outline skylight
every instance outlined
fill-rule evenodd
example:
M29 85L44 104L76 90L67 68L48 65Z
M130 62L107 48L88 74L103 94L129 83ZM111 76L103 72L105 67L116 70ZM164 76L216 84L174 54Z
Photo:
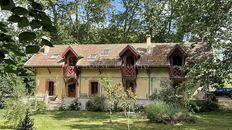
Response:
M97 56L97 54L91 54L88 58L88 60L92 60L90 61L96 60Z
M49 56L49 59L57 59L59 55L60 54L52 54L50 58Z
M101 54L101 55L106 56L108 56L110 51L109 49L104 49Z

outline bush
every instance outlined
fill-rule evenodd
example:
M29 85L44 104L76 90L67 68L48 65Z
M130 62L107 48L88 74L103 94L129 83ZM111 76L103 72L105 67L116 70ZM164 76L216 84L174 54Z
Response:
M33 120L30 119L29 112L30 111L26 110L25 116L23 120L21 120L16 129L17 130L33 130L34 129L33 125L34 126Z
M30 102L30 106L31 110L34 110L36 112L40 112L38 113L46 111L47 107L44 101L37 101L33 100L31 101Z
M162 82L162 89L159 91L155 91L150 97L151 100L161 100L167 103L176 104L181 104L183 103L182 96L181 96L177 94L177 90L171 86L169 85L172 83L168 82L164 82L163 84Z
M189 101L187 104L187 108L188 106L189 111L196 112L204 112L215 111L219 109L219 106L217 102L216 101L208 100L191 100L193 101Z
M77 99L73 100L69 107L69 110L73 110L78 111L81 109L81 102L76 98Z
M108 109L106 99L104 96L91 96L87 103L86 104L86 110L91 111L98 112L102 112L107 111L107 107Z
M168 124L169 123L173 124L174 123L182 122L182 121L186 122L190 122L194 121L193 118L189 112L183 108L179 106L171 105L170 105L165 102L161 101L157 101L150 104L145 107L145 112L147 116L147 117L151 122L162 123Z
M4 105L4 101L3 98L2 100L0 96L0 109L3 109L5 104Z
M134 107L134 111L137 112L144 112L145 109L143 105L135 104Z

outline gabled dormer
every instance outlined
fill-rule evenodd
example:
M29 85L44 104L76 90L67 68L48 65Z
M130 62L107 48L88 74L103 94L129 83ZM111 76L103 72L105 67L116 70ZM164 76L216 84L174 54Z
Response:
M135 78L137 75L137 70L136 65L135 67L137 61L140 57L140 56L133 46L129 45L127 45L119 54L120 57L122 61L121 68L122 77L127 78L127 77L131 78Z
M170 65L175 66L184 66L185 62L185 60L187 56L186 52L184 51L180 45L176 44L168 54L167 58L169 59L170 63Z
M122 60L122 66L133 66L137 63L136 62L140 57L140 56L133 46L129 45L127 45L119 54L119 55Z
M63 67L63 71L64 77L65 79L76 78L78 74L77 71L78 73L77 69L76 64L80 57L77 54L70 45L63 53L62 56L63 60L64 58L65 63Z
M184 74L183 67L185 64L185 60L187 56L186 52L184 51L180 45L176 44L171 50L168 54L167 57L168 61L169 59L170 65L170 77L173 78L180 78L184 77Z
M78 62L79 57L75 51L73 50L71 46L69 46L64 52L62 55L62 59L63 57L65 61L65 66L76 66L77 60Z

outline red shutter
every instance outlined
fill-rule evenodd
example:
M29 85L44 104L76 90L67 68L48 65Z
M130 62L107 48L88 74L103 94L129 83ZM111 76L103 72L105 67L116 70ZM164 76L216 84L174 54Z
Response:
M54 81L54 89L53 96L56 96L56 81Z
M76 88L75 96L78 97L78 81L76 81L76 87L75 90Z
M89 96L91 96L91 81L89 81Z
M45 94L48 94L48 81L46 79L45 84Z
M101 95L101 91L99 90L101 90L100 87L100 83L98 81L98 95L100 96Z
M69 96L68 93L68 82L65 82L66 89L65 87L66 93L67 98Z

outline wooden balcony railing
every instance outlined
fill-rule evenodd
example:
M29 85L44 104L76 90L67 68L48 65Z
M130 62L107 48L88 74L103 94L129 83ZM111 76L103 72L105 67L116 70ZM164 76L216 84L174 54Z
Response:
M77 70L76 66L67 66L65 67L64 68L64 72L63 70L64 74L64 77L67 78L75 78L77 75Z
M170 66L170 77L173 78L184 78L185 74L184 75L183 67L181 66Z
M137 75L136 67L134 66L122 66L121 68L121 72L123 77L133 77Z

